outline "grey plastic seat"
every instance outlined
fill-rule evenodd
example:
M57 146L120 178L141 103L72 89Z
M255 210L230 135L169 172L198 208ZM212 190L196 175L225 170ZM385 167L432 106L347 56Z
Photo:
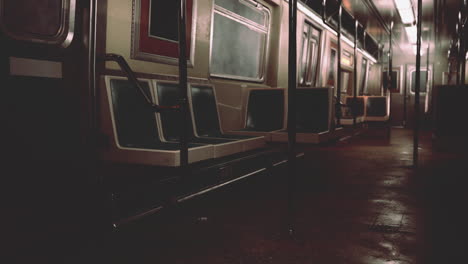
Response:
M285 99L285 90L281 88L271 88L269 89L252 89L249 91L247 105L244 128L234 131L229 131L228 134L246 135L261 136L265 136L266 140L270 142L271 138L270 133L284 129Z
M237 153L244 151L243 144L235 139L210 137L200 137L195 134L193 127L193 121L191 120L190 124L192 125L189 130L189 142L196 143L211 144L214 149L214 157L217 158ZM158 114L161 122L163 137L167 142L178 142L180 132L182 128L180 120L182 120L182 116L180 112L163 112ZM154 81L157 101L158 104L163 105L172 105L177 104L180 97L180 90L178 84L176 83L160 81Z
M190 94L195 126L197 135L203 137L210 137L230 139L234 139L243 143L243 151L251 150L265 146L265 140L263 136L240 135L224 134L221 128L217 104L215 92L213 87L209 85L204 85L192 84L190 87Z
M333 120L332 113L332 109L333 87L315 87L313 88L298 88L296 91L296 138L298 143L320 143L332 139L341 135L341 130L330 131L330 126ZM288 142L287 130L282 131L272 133L272 141L277 142Z
M389 98L385 96L367 96L366 99L365 120L366 121L388 121L389 119Z
M156 117L152 108L147 103L137 89L125 78L107 76L105 80L106 91L102 97L101 105L110 107L101 109L101 114L102 132L113 139L113 144L103 151L103 157L109 160L128 163L137 163L172 167L180 165L179 158L180 153L179 148L179 144L174 142L163 142L159 135ZM189 162L194 162L213 158L213 148L209 145L189 143ZM150 83L147 81L141 81L141 85L144 91L149 95L151 95Z
M346 108L344 109L342 117L340 121L342 125L352 125L354 124L354 120L353 111L355 111L356 121L356 123L361 123L364 121L365 109L365 97L363 96L357 96L356 99L356 104L354 108L353 109L354 97L352 96L348 96L345 98L345 102Z

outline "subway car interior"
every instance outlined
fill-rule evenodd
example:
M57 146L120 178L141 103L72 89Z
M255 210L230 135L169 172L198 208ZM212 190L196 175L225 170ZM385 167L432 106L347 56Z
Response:
M2 189L2 254L13 263L208 263L245 264L268 263L288 264L319 263L341 264L466 263L468 180L468 108L463 103L468 97L467 84L468 8L465 0L0 0L0 117Z

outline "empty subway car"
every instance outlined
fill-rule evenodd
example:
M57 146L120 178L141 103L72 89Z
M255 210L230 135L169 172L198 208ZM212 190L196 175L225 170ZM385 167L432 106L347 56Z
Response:
M295 148L296 144L318 144L340 139L370 126L391 126L433 129L438 144L450 144L452 136L463 137L456 127L449 128L445 121L458 110L449 107L464 90L466 59L464 35L466 7L442 1L409 1L293 0L45 0L0 0L0 76L2 83L1 109L3 169L11 205L8 221L27 224L27 220L41 215L40 224L50 223L40 234L53 230L60 236L60 230L81 230L70 226L92 226L100 231L108 226L115 228L251 176L279 173L287 175L284 168L293 166L304 154ZM452 10L460 16L447 17L438 10ZM418 12L418 6L431 13Z

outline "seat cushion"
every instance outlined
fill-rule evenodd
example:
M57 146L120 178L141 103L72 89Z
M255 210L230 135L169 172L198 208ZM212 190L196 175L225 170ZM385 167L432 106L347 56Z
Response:
M117 136L118 141L121 146L154 146L157 144L161 143L158 132L156 120L154 111L137 89L127 79L110 79L110 89L113 113L114 117ZM143 91L150 95L149 82L140 82Z
M246 121L245 130L248 131L264 131L266 132L279 130L283 128L284 116L284 89L256 89L250 91L248 100Z

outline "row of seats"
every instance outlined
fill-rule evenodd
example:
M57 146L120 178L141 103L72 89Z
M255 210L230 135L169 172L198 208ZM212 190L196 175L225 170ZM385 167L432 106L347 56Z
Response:
M108 135L115 144L109 144L108 148L103 150L103 158L112 161L174 167L180 166L179 135L182 128L182 114L177 111L166 111L156 114L153 109L135 87L126 78L107 76L104 79L105 94L101 98L101 106L109 106L101 108L101 129L104 134ZM218 109L213 87L208 85L190 84L189 99L192 125L189 131L189 163L222 157L245 151L261 148L265 145L265 139L261 136L235 135L227 135L223 133L220 127ZM179 92L178 83L158 80L139 80L143 91L152 98L155 103L164 106L178 104Z
M296 139L298 143L320 143L339 138L345 135L345 130L341 127L335 127L333 92L333 87L315 87L313 88L298 88L296 91ZM268 141L275 142L288 142L288 136L284 125L286 121L284 106L285 95L286 91L284 89L275 88L269 89L250 90L249 96L245 128L239 131L231 131L227 133L258 135L263 135ZM385 122L389 120L389 97L383 96L357 96L355 109L358 123L365 122ZM345 97L346 105L343 109L344 114L341 120L341 125L348 125L353 124L353 117L350 109L353 101L353 97Z
M352 125L354 115L356 116L356 123L369 122L385 122L389 120L390 113L389 100L389 96L357 96L354 104L354 97L348 95L345 99L345 103L342 109L342 117L340 121L342 125ZM353 111L355 112L353 116Z
M341 129L336 129L332 128L334 123L333 110L333 88L329 87L317 87L313 88L298 88L296 92L296 138L298 143L318 143L341 136ZM256 135L263 135L268 141L275 142L288 142L288 135L285 126L286 121L285 112L285 107L286 90L279 88L273 88L271 89L256 89L250 90L246 114L246 121L244 129L237 131L230 131L229 133Z
M333 101L333 87L316 87L314 88L300 88L296 89L296 142L301 143L320 143L340 136L341 131L334 128ZM286 130L271 133L271 140L274 142L288 142L288 134Z
M101 112L102 131L111 138L113 143L103 153L104 158L113 161L175 167L180 165L179 138L182 127L182 114L177 111L166 111L156 114L140 93L126 78L107 76L104 78L105 96L101 96L103 108ZM264 147L265 141L278 142L287 142L288 136L285 128L286 120L286 88L249 89L244 126L241 130L224 132L221 128L215 91L211 85L191 83L189 87L189 101L192 125L189 131L189 163L231 155L237 153ZM343 135L343 129L334 127L335 121L333 111L333 87L317 87L315 88L298 88L296 104L296 137L298 143L319 143ZM164 106L177 105L180 97L178 83L158 80L139 80L143 90L156 104ZM358 96L356 111L359 122L388 120L388 104L386 96ZM342 124L353 120L345 115ZM349 105L353 98L348 96L345 101Z
M228 131L227 134L259 136L263 136L267 141L271 141L271 133L274 132L283 130L285 126L284 119L285 121L285 89L279 88L271 88L269 89L252 89L249 91L246 109L245 122L243 128L236 131Z

